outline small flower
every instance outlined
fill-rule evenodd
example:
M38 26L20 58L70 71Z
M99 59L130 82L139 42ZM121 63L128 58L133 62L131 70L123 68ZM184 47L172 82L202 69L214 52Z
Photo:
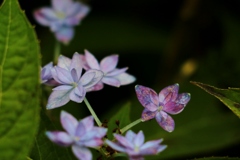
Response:
M51 31L55 33L57 40L66 44L73 38L74 32L73 26L80 24L80 21L86 16L89 11L89 7L79 2L75 2L71 0L52 0L52 8L48 7L44 7L36 10L34 12L34 16L37 21L42 25L45 26L49 26Z
M130 130L126 133L126 135L125 137L118 134L114 134L114 136L117 141L115 144L114 142L107 140L105 141L110 147L120 152L126 153L129 156L130 160L141 160L145 159L142 157L145 155L155 155L164 150L167 146L165 145L160 145L160 144L162 141L162 139L149 141L145 143L144 142L144 135L142 131L139 131L138 134L136 134Z
M111 86L119 87L122 85L126 85L134 82L136 79L135 77L127 73L126 74L127 67L120 69L116 68L118 61L118 55L114 55L108 56L101 60L100 65L98 61L89 51L85 50L85 55L81 55L82 65L83 63L83 68L86 70L93 69L97 69L102 71L103 73L104 71L104 75L101 81L90 90L94 91L101 90L103 87L103 83L107 84Z
M90 151L87 147L95 148L101 146L103 143L102 138L106 135L107 129L105 128L99 127L95 127L94 124L93 117L89 116L85 118L78 122L72 115L62 110L60 118L62 126L66 131L67 132L59 131L47 131L46 134L49 139L53 142L61 146L62 146L66 147L71 146L74 154L78 159L83 160L90 160L92 159L92 155Z
M76 52L73 56L72 60L63 56L60 56L59 59L58 65L53 68L52 71L52 75L55 81L59 83L59 86L55 87L48 100L47 109L51 109L65 105L65 104L71 100L77 102L77 103L81 103L85 97L87 89L90 88L96 84L102 79L103 75L102 71L91 69L84 73L82 77L81 78L82 68L80 57L81 56L77 53Z
M165 130L171 133L174 129L175 125L174 121L171 116L170 116L166 113L173 114L177 114L181 112L190 100L190 94L188 93L184 93L178 94L179 87L178 83L173 85L169 86L160 91L159 95L153 90L147 87L142 86L138 84L135 88L138 99L145 109L142 113L142 119L145 121L152 119L155 117L159 125Z
M55 86L59 84L53 79L51 71L53 67L53 63L51 62L49 63L42 68L41 69L41 83L52 86Z

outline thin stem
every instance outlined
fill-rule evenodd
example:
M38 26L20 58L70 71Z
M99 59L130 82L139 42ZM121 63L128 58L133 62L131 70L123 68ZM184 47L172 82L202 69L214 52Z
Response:
M126 132L128 130L139 123L145 121L141 119L141 118L139 119L138 119L131 123L126 126L120 130L122 134L123 133Z
M98 125L98 126L102 126L102 123L101 122L95 113L91 106L85 96L84 101L85 103L90 112L94 118L96 122Z
M54 62L53 60L54 64L57 64L58 58L60 54L61 45L59 41L56 41L55 47L54 50Z

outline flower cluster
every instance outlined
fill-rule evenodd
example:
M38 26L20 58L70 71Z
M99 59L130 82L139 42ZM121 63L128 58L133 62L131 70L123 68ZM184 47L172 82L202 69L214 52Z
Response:
M45 83L49 85L56 86L50 96L48 100L47 109L51 109L59 107L64 105L71 100L78 103L81 103L85 97L86 93L90 91L95 91L99 90L103 88L103 83L114 86L117 86L129 84L135 81L135 77L125 72L127 68L121 69L117 69L116 67L118 60L118 56L116 55L107 57L102 60L100 66L102 67L96 67L97 65L99 66L97 61L92 54L85 50L85 56L80 54L76 52L71 59L66 57L62 55L59 56L57 65L54 66L50 63L43 67L41 73L42 83ZM82 69L85 68L86 72L82 75ZM86 66L91 66L91 68L87 68Z
M145 138L142 130L137 133L135 133L129 129L138 123L147 121L154 118L163 129L169 132L173 131L175 127L174 121L169 114L179 114L185 107L190 99L190 93L184 93L178 94L179 85L175 84L165 88L158 94L150 88L139 85L135 87L136 94L138 99L145 109L143 110L141 118L119 130L121 134L127 131L125 136L118 134L113 134L115 139L111 141L105 138L108 129L101 126L103 126L88 102L85 97L87 92L94 91L98 91L104 88L104 84L116 87L133 83L137 78L127 73L127 67L121 68L117 68L119 58L117 54L110 55L104 58L99 62L92 53L85 49L84 54L75 53L71 59L62 55L58 57L59 53L54 56L59 58L55 67L51 61L41 69L41 83L54 87L52 92L49 97L47 105L47 109L51 109L63 106L71 100L80 104L83 99L92 115L85 118L79 121L70 114L64 111L61 112L60 120L62 125L66 132L60 131L47 131L46 136L53 142L61 146L66 147L71 146L74 155L80 160L91 160L92 156L91 151L87 148L94 148L100 151L105 158L112 158L121 152L127 155L130 160L143 160L145 155L156 155L165 149L167 145L161 145L162 139L154 140L144 143ZM57 40L66 44L73 38L74 32L73 26L78 25L83 18L88 14L89 8L85 5L79 2L74 2L71 0L52 0L52 8L44 7L39 9L34 12L34 16L39 23L45 26L49 26L51 30L55 35ZM109 153L108 147L111 147L114 151ZM97 123L99 127L94 126L94 118Z
M69 41L73 38L74 34L74 31L73 26L80 24L81 20L87 15L89 11L89 7L79 2L75 2L71 0L52 0L52 8L48 7L44 7L36 10L34 12L34 16L35 18L38 22L39 23L44 26L49 26L51 31L55 34L57 40L65 44L69 43Z

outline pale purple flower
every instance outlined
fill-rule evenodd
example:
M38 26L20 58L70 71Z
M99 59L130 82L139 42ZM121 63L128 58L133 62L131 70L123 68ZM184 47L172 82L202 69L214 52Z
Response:
M67 132L61 131L47 131L46 134L49 139L53 142L61 146L62 146L66 147L71 146L74 154L78 159L83 160L90 160L92 159L92 155L90 151L87 147L95 148L101 146L103 143L102 138L106 135L107 129L105 128L99 127L95 127L94 124L94 120L92 116L89 116L85 118L80 121L78 121L70 114L62 110L60 118L62 126L66 131Z
M116 68L118 61L118 55L112 55L108 56L103 59L102 59L100 63L98 61L89 51L85 50L85 55L81 55L82 65L83 63L83 68L86 70L93 69L97 69L102 71L103 73L104 71L104 75L102 79L99 83L89 90L95 91L100 90L103 88L103 83L112 86L119 87L122 85L126 85L134 82L136 79L135 77L127 73L126 74L127 67L123 68L120 69Z
M52 8L48 7L44 7L36 10L34 12L34 16L35 18L38 22L39 23L44 26L49 26L51 31L55 33L57 40L66 44L72 39L74 34L74 30L73 26L80 24L80 21L86 16L89 11L89 7L79 2L75 2L71 0L52 0L51 3L52 4Z
M136 134L130 130L126 133L125 137L121 135L117 134L114 134L114 136L117 141L118 142L113 142L109 140L104 141L112 148L117 151L125 153L129 156L130 160L141 160L145 159L142 157L145 155L155 155L164 150L167 146L165 145L161 145L162 139L149 141L145 143L144 142L144 135L142 131L140 131Z
M145 109L142 113L142 119L145 121L155 118L159 125L165 130L169 132L173 132L175 125L174 121L171 116L167 115L170 114L177 114L181 112L190 100L190 94L188 93L184 93L178 94L179 86L178 84L174 84L165 88L160 91L159 95L153 90L147 87L142 86L138 84L135 88L138 99Z
M55 66L52 70L52 75L55 81L59 83L59 86L55 87L48 100L47 109L51 109L65 105L65 104L71 100L77 102L77 103L81 103L85 97L87 89L91 88L93 86L99 82L102 78L103 76L103 72L98 70L92 69L87 71L81 76L82 71L82 67L81 63L80 56L77 52L73 56L72 60L66 57L62 56L59 57L59 60L57 66Z

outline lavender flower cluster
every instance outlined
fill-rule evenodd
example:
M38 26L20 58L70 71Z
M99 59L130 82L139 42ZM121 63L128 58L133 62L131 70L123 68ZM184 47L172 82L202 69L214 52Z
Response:
M52 61L41 69L41 83L51 86L54 86L48 100L47 109L52 109L63 106L71 100L75 102L80 103L86 99L86 93L93 91L98 91L104 88L104 84L116 87L133 83L137 79L132 75L126 73L127 67L121 68L117 68L118 60L118 55L114 54L106 57L99 62L88 50L84 50L84 54L75 53L71 59L62 55L58 56L58 62L54 67ZM127 132L125 136L121 134L114 134L114 140L109 140L105 138L107 131L96 119L96 115L93 114L79 121L69 113L62 111L60 118L61 123L66 132L60 131L47 131L46 135L52 142L65 147L71 146L73 152L76 157L81 160L92 160L92 154L88 148L94 148L98 150L108 158L120 152L127 154L130 160L143 160L145 155L155 155L164 150L167 146L161 144L162 139L149 141L144 144L145 138L142 130L137 133L137 134L127 128ZM190 93L178 93L179 89L179 84L174 84L162 89L159 94L150 88L140 85L136 85L135 89L138 100L144 108L140 121L144 122L155 118L158 124L166 131L171 132L175 129L174 119L168 114L179 114L185 107L190 99ZM73 26L78 25L82 19L89 11L89 7L79 2L75 2L71 0L52 0L52 4L53 8L47 7L40 8L34 12L35 17L38 22L45 26L49 26L51 30L55 35L57 40L66 44L73 38L74 32ZM107 146L111 147L114 151L113 154L108 153ZM94 126L94 118L98 124L98 127Z

